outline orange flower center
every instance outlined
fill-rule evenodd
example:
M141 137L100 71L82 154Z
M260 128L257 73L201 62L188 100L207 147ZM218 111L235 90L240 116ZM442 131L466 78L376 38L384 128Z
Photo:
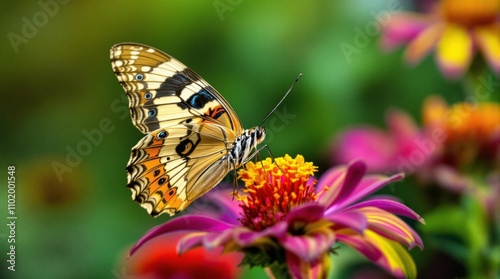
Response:
M465 103L459 103L450 107L441 99L437 97L432 97L427 100L424 106L423 118L424 116L424 125L431 130L437 128L443 130L446 137L444 144L446 150L451 151L457 155L465 162L474 160L475 153L481 149L487 147L494 139L500 135L500 103L485 102L477 104Z
M499 18L500 8L500 0L442 0L440 8L445 18L450 22L456 23L464 26L471 27L488 24Z
M260 231L275 224L283 219L294 206L308 202L313 202L317 200L317 196L314 186L316 182L309 183L310 177L317 171L317 167L310 162L305 162L303 156L299 155L295 158L285 155L284 157L275 158L274 162L269 158L258 163L249 162L238 173L239 177L245 184L244 194L237 196L240 202L240 206L243 210L242 217L240 221L243 225L256 231Z

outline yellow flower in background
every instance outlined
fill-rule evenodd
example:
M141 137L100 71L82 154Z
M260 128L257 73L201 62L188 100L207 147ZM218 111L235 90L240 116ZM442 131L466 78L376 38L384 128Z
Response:
M476 52L480 52L495 73L500 75L500 0L480 0L476 1L462 0L442 0L428 14L402 13L395 15L391 21L384 29L382 40L383 48L392 49L401 44L408 44L405 55L405 60L411 64L417 64L425 55L434 50L438 66L446 77L453 78L460 78L469 67Z

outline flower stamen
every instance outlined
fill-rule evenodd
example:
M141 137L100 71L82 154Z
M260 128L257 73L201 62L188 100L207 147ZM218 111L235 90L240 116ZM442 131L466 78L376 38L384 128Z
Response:
M314 202L318 199L314 186L316 182L309 183L309 178L317 171L317 167L309 162L305 162L303 156L298 155L295 159L287 155L284 157L276 158L274 162L269 158L263 161L256 163L250 162L245 165L245 169L241 169L238 173L239 177L245 184L244 194L239 195L240 206L243 210L240 222L244 225L256 231L260 231L275 224L283 219L292 207L301 204L309 202Z

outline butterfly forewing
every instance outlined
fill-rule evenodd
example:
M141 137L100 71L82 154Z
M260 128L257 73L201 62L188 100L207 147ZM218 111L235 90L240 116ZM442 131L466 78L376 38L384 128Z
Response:
M217 91L193 71L174 58L154 48L138 44L119 44L112 47L111 52L111 59L113 70L128 95L130 111L134 125L143 133L148 133L160 128L181 123L211 121L227 127L237 133L241 133L242 129L240 121L232 108Z

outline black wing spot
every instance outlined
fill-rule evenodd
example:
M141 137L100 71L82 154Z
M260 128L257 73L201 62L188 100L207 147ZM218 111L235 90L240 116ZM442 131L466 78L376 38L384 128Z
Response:
M191 154L194 149L194 144L190 139L186 139L181 142L176 146L176 150L177 154L184 157L185 156L189 156L187 155Z
M203 89L198 92L190 97L187 101L187 102L192 108L199 109L203 108L207 103L215 99L214 98L214 97L204 89Z
M158 169L154 171L154 175L155 177L159 175L160 173L160 169L159 171Z
M139 73L135 75L134 79L137 81L142 81L144 79L144 75Z
M168 132L167 132L163 130L164 131L162 131L157 134L157 138L161 140L161 139L165 139L168 135Z
M151 117L155 117L157 114L157 109L155 108L153 108L148 111L148 116Z
M158 181L158 185L162 185L166 182L166 178L164 177L160 178Z

